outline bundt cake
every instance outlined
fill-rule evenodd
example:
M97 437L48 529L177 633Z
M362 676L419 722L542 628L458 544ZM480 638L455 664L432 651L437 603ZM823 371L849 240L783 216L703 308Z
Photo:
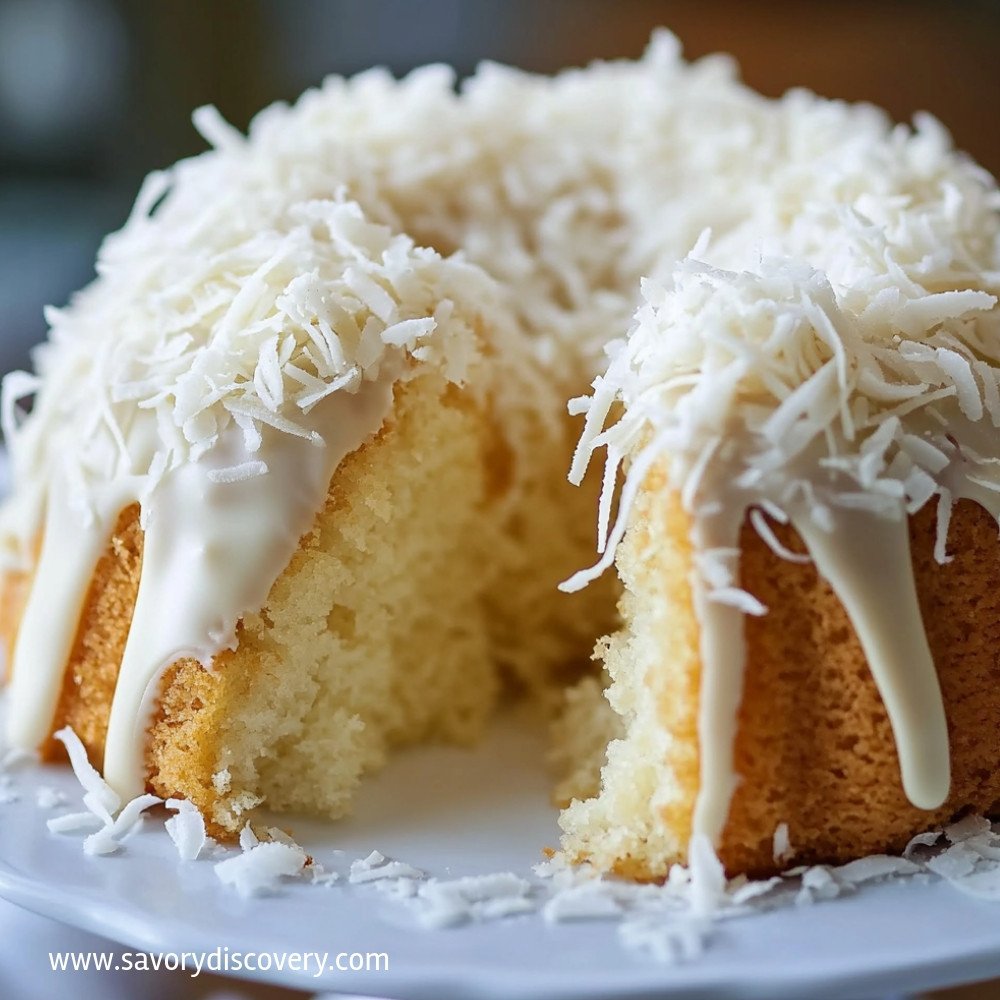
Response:
M0 522L4 571L0 610L9 663L9 740L56 755L52 732L71 725L110 784L124 798L147 791L195 803L216 836L233 837L260 807L342 816L358 783L393 747L426 739L475 740L504 692L537 699L551 709L565 856L637 879L660 879L702 837L734 873L895 849L927 826L1000 801L1000 601L994 585L1000 486L1000 200L994 180L957 152L936 120L894 127L880 111L793 92L774 102L742 87L725 57L684 64L675 39L661 33L641 61L599 64L545 78L487 64L457 89L450 70L430 66L398 82L382 71L328 80L294 104L263 110L243 137L207 108L194 117L211 150L148 178L125 227L102 245L96 280L50 320L32 373L7 376L1 413L15 481ZM603 447L605 474L585 470Z

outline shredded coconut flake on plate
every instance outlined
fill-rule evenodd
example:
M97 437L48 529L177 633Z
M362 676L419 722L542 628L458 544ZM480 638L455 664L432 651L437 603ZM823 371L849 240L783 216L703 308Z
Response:
M83 812L71 813L48 819L46 824L49 831L55 833L73 833L87 831L93 831L103 826L103 820L93 812Z
M942 831L929 831L915 835L910 839L903 851L903 857L910 859L915 854L918 848L923 847L933 847L940 839L942 835Z
M125 804L111 822L105 824L102 828L84 839L84 852L88 854L106 854L115 853L119 848L122 840L136 832L141 827L142 815L147 809L163 803L163 799L151 794L143 794Z
M175 811L176 815L165 821L165 829L176 847L180 858L185 861L196 860L206 845L207 840L204 819L201 813L194 804L187 800L169 799L165 804L167 809Z
M388 859L379 850L372 850L365 858L356 860L351 863L351 871L354 872L368 871L385 864Z
M35 791L35 800L38 807L42 809L51 810L67 803L67 798L65 794L49 786L42 785L37 787Z
M340 876L337 872L325 869L322 865L314 861L307 865L305 869L309 876L311 883L327 887L331 887L340 880Z
M85 748L71 727L64 727L53 734L66 748L74 773L84 790L84 805L107 825L111 825L113 814L117 813L122 804L120 798L107 784L94 767L90 764Z
M944 836L951 844L956 844L975 836L991 832L991 824L989 820L981 816L970 815L944 828Z
M961 843L956 843L943 852L927 860L924 866L931 872L945 879L952 880L971 874L975 870L977 862L981 856Z
M795 899L797 905L807 905L819 900L831 900L841 894L842 886L826 866L813 866L806 869L801 876L801 887Z
M259 841L256 835L252 829L248 821L241 830L239 837L239 844L242 851L247 852L251 850L258 845Z
M535 905L529 897L532 888L530 882L512 873L498 873L484 876L472 876L451 880L431 880L420 885L413 901L416 906L418 922L425 927L439 927L454 926L472 920L492 919L533 910Z
M91 855L103 855L117 852L125 839L140 830L145 810L162 803L163 799L151 794L141 795L122 805L119 797L106 783L89 761L84 746L72 729L67 726L53 734L66 747L74 773L84 790L83 801L93 819L88 819L86 813L70 814L46 821L50 832L65 833L97 828L83 842L84 853Z
M710 921L699 919L680 920L672 922L646 917L622 922L619 928L619 939L625 948L647 954L664 965L691 961L702 955L711 937L712 929Z
M782 822L778 824L773 835L772 850L772 855L775 862L779 864L785 862L792 856L793 852L790 841L789 828L787 823Z
M250 849L224 861L215 864L215 874L223 884L231 886L242 896L247 897L271 892L277 888L281 878L296 876L303 870L307 860L305 852L299 848L275 842L258 843Z
M388 860L376 867L363 867L361 863L357 862L352 863L348 881L357 884L372 882L380 880L405 878L410 879L418 879L423 878L425 873L419 869L400 861Z
M569 887L556 892L542 907L541 911L544 921L551 923L580 920L615 918L621 915L622 907L611 888L602 880L593 880L582 884Z
M852 861L833 870L839 881L853 885L894 876L912 875L920 871L920 867L909 859L884 855L872 855Z

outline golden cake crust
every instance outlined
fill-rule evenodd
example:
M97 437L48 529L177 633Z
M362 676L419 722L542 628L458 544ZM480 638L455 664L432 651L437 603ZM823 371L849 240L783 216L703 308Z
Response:
M139 586L143 546L138 505L131 505L120 514L107 549L96 566L66 670L49 737L40 749L44 760L66 760L65 747L50 734L69 725L82 741L92 762L99 766L103 756L110 710ZM161 679L159 708L149 731L145 763L148 790L165 798L177 795L179 789L204 812L210 834L225 838L233 834L211 819L215 798L211 780L217 753L215 718L231 704L232 692L224 692L222 686L235 680L236 671L226 672L227 659L233 656L227 651L218 657L210 674L195 660L181 660L171 666ZM8 574L4 581L2 597L8 659L11 654L18 621L26 598L25 574ZM243 686L261 680L242 673Z
M770 608L766 616L746 618L748 659L735 753L735 770L742 778L733 800L719 855L730 871L773 872L772 837L778 823L788 823L794 863L839 863L872 853L901 851L912 836L967 812L990 813L1000 799L1000 594L997 586L997 524L985 510L969 500L957 503L949 532L950 561L941 566L935 560L936 504L928 504L910 520L911 559L927 637L937 667L949 729L952 777L949 799L931 813L911 806L902 789L895 739L882 701L844 606L811 564L794 564L775 555L748 524L742 531L742 585ZM792 528L773 525L781 541L795 551L805 550Z

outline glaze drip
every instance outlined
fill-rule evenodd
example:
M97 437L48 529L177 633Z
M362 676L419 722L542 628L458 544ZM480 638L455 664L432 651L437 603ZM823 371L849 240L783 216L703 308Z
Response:
M888 714L899 755L903 790L914 805L925 810L939 807L947 797L950 780L949 740L942 697L918 602L910 556L908 520L902 504L893 518L865 511L837 510L834 526L819 527L806 509L789 517L819 575L831 585L853 625ZM698 573L692 581L701 632L701 657L705 674L699 708L700 786L693 819L692 832L720 842L738 779L732 766L746 657L743 614L767 612L747 601L741 608L720 602ZM723 533L716 524L713 536L699 520L692 532L700 550L733 547L733 578L738 578L738 544L746 506L734 503Z
M714 844L724 827L731 799L739 782L732 766L732 747L735 741L737 715L742 699L746 655L743 610L738 606L713 598L711 589L705 586L700 573L694 572L692 582L694 606L701 630L700 641L703 670L698 714L700 787L692 821L692 832L706 834ZM727 570L735 570L739 552L739 537L743 511L734 507L724 514L698 519L692 526L692 540L697 552L713 551L727 553Z
M95 568L108 543L110 530L106 520L100 520L89 530L83 530L71 511L66 497L67 487L60 477L54 480L48 492L42 532L42 545L28 598L19 627L11 665L11 709L8 724L8 737L13 745L32 749L42 744L49 734L61 690L64 668L70 657L78 623Z
M950 784L950 744L943 699L916 592L909 543L909 524L905 505L899 504L894 515L839 508L832 513L833 523L820 526L807 508L799 508L787 518L799 535L819 575L831 585L853 625L889 717L899 757L902 787L910 802L920 809L935 810L947 800ZM701 657L704 671L699 708L700 784L691 830L718 843L725 827L729 806L739 779L732 766L746 658L744 614L763 614L768 610L750 600L736 598L728 588L738 576L740 531L750 504L745 500L732 502L726 514L695 518L691 535L697 551L721 553L726 565L723 588L711 586L721 575L693 573L692 586L701 633ZM944 477L954 491L952 499L969 499L981 505L1000 525L1000 492L968 480L966 463L958 458Z
M392 408L393 378L386 377L354 393L335 394L310 411L307 425L322 435L322 444L265 428L260 446L251 456L237 427L199 460L167 472L148 497L142 498L140 478L121 482L104 497L90 526L83 526L60 478L54 480L48 494L42 549L15 648L12 675L10 737L15 746L36 747L48 736L83 606L98 559L103 555L119 513L129 504L141 501L145 528L139 591L110 712L103 765L104 779L126 800L142 793L145 785L144 744L163 671L179 659L192 656L209 669L217 653L236 646L236 624L245 614L261 609L272 584L287 564L325 499L331 477L342 460L378 432ZM268 473L240 481L219 481L219 470L235 468L248 461L264 461Z
M837 510L835 531L823 532L808 516L792 519L805 544L820 576L827 580L843 605L853 625L890 719L899 758L903 789L912 804L927 811L941 806L949 795L950 763L948 730L937 673L925 633L911 565L908 521L902 504L895 518L875 516L865 511Z
M246 613L263 607L272 583L286 566L323 503L331 478L341 461L377 433L392 408L392 380L369 384L356 394L333 395L310 414L310 425L322 429L325 445L318 447L307 439L280 440L276 431L267 432L260 453L268 465L268 474L240 482L215 482L210 473L245 462L241 434L224 439L200 463L182 466L164 478L151 501L144 541L140 586L110 714L104 762L104 778L125 798L140 794L144 787L143 754L146 730L155 708L160 676L167 667L182 657L195 658L210 670L213 658L223 649L236 647L235 623Z

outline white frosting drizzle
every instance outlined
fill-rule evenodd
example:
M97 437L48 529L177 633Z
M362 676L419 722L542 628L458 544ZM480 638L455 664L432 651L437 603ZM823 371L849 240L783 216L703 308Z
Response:
M695 612L700 624L700 652L703 668L698 717L700 791L695 804L692 829L696 833L707 833L714 840L724 826L730 802L739 779L732 768L731 749L735 740L737 715L742 699L746 651L744 636L743 612L738 606L711 599L711 591L703 585L699 574L693 574L692 585ZM721 550L738 551L741 510L734 506L714 517L697 519L692 527L692 539L697 551Z
M143 477L125 475L110 480L93 493L86 517L81 513L78 495L63 468L56 463L44 492L29 492L25 506L14 511L31 527L42 521L39 513L30 509L28 503L44 510L40 551L12 656L11 709L8 730L12 744L28 748L38 747L49 734L83 607L97 563L106 550L119 513L138 499L143 490ZM139 419L129 434L129 443L138 462L147 461L155 439L155 430L150 419Z
M896 744L904 792L916 807L929 810L942 806L951 787L949 737L940 685L926 635L912 569L906 504L899 500L879 510L832 505L818 521L814 509L800 500L789 503L787 516L773 499L733 487L737 472L721 466L700 488L722 502L718 509L695 515L691 535L698 553L722 553L726 572L714 579L712 571L693 573L692 585L701 631L700 648L704 677L699 708L700 784L692 830L718 841L724 829L730 802L738 781L732 765L746 657L742 615L767 613L744 592L726 589L736 577L740 531L752 504L760 504L795 528L820 576L830 584L852 623L887 712ZM970 461L957 448L937 471L939 486L949 497L942 504L964 499L975 501L1000 523L1000 466L993 462ZM948 433L980 457L988 453L996 429L990 424L968 422L958 407L945 404L939 416L947 416ZM941 423L916 414L909 443L928 440ZM787 559L794 554L778 549L777 554ZM801 463L808 469L815 453Z
M107 544L106 523L82 531L77 519L70 517L64 477L58 476L53 480L49 493L43 533L44 541L34 573L34 579L19 627L12 660L11 705L8 732L12 745L28 749L38 747L49 734L62 684L64 668L69 659L78 623L95 567Z
M950 780L950 761L948 731L937 674L925 634L910 559L908 521L902 503L891 517L865 510L835 509L833 525L819 526L806 508L798 509L790 518L820 576L827 580L840 599L854 627L890 719L898 751L903 788L913 805L926 809L938 808L947 798ZM739 780L732 763L746 662L743 615L767 613L743 592L712 587L701 573L693 574L692 585L699 625L703 677L699 707L700 781L693 819L693 832L718 841L724 829L731 799ZM697 551L738 551L740 533L751 500L747 496L722 492L727 498L723 512L695 519L691 534ZM993 494L994 517L1000 515L1000 504Z
M950 784L949 734L937 672L926 636L911 564L907 511L901 503L894 516L842 508L831 512L835 523L821 527L805 508L789 517L819 575L830 584L851 620L888 714L896 744L904 793L917 808L935 810L947 800ZM767 612L749 602L737 605L720 602L699 572L691 580L700 629L700 654L704 672L699 706L700 782L693 819L693 833L705 834L717 843L724 829L732 796L739 780L732 763L746 662L743 615ZM695 518L691 532L698 551L736 551L749 500L731 496L724 513ZM958 462L946 479L954 489L953 500L968 499L980 504L1000 523L1000 492L968 481Z
M805 543L820 575L827 580L841 601L855 629L890 720L896 743L904 792L916 807L929 810L941 806L947 798L950 782L950 760L947 724L936 669L926 638L910 559L909 530L905 509L901 504L895 517L883 517L869 512L843 509L836 511L834 531L819 529L809 516L793 518L793 524Z
M104 762L104 778L124 796L139 794L144 787L143 750L148 722L154 710L161 672L182 656L195 658L208 668L219 650L236 646L235 624L245 613L263 606L273 581L280 575L321 507L334 471L347 455L377 433L392 408L392 380L382 379L353 394L335 394L311 411L309 423L324 435L322 448L300 438L286 439L269 430L257 455L267 463L268 474L237 482L212 482L211 470L236 466L247 459L241 435L229 434L200 463L181 466L165 477L152 499L144 537L141 581L109 719Z
M790 518L818 572L838 595L853 625L886 708L896 741L904 791L913 804L925 809L938 808L946 799L950 781L950 757L947 725L935 666L927 643L911 566L906 510L900 505L894 518L861 510L837 509L833 527L820 528L805 509ZM700 651L705 673L699 706L700 788L693 819L693 831L718 841L725 826L730 802L738 781L732 762L746 661L743 614L763 610L720 603L698 573L692 581L701 632ZM738 545L747 508L745 498L728 504L723 526L720 517L697 518L693 530L694 544L702 551ZM706 524L715 525L715 534L706 533Z

